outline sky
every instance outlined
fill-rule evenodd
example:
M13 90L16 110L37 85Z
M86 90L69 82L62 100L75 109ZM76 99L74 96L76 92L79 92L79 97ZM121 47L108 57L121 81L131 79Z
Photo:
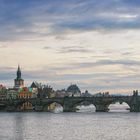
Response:
M25 85L28 86L34 81L36 81L51 85L55 89L67 88L71 84L77 84L82 91L87 89L92 93L99 91L109 91L112 93L117 93L130 92L135 89L139 89L140 81L140 0L61 0L0 0L0 83L4 84L7 86L13 86L18 64L20 64L22 72L22 76L25 81Z

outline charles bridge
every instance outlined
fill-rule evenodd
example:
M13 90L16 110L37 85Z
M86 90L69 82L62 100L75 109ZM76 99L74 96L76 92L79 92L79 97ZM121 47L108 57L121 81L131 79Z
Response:
M20 111L19 109L23 104L27 102L31 103L33 107L33 111L48 111L48 106L53 103L57 103L61 105L63 108L63 112L75 112L76 110L76 106L77 106L84 102L87 102L94 105L96 109L96 112L106 112L110 110L108 108L110 104L118 102L121 103L125 102L126 103L127 103L130 108L130 112L140 112L140 96L138 95L138 91L134 91L132 96L123 96L125 95L120 96L110 95L106 96L102 96L84 97L66 97L42 98L29 98L7 99L0 100L0 111Z

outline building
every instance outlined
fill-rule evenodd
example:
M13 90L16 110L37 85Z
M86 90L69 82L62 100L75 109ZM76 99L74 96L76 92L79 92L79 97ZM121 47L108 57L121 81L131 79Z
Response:
M19 89L18 98L32 98L32 92L26 87L21 88ZM32 104L28 102L23 103L25 104L21 104L23 105L19 107L19 110L23 110L21 111L28 110L32 110L33 108Z
M39 83L35 81L35 82L32 83L30 87L31 93L32 91L32 98L37 98L37 96L40 88L41 90L42 86L41 83Z
M6 99L7 94L7 90L6 87L1 84L0 87L0 99Z
M10 99L17 99L18 97L19 90L14 88L10 88L8 89L7 90L7 97L5 98Z
M21 70L19 65L17 71L16 76L17 76L15 80L14 78L14 87L12 88L7 89L7 93L6 98L9 99L14 99L19 98L19 93L24 86L24 81L21 77Z
M32 92L30 91L29 90L27 87L24 87L19 89L18 98L32 98Z
M55 91L55 97L63 97L67 96L66 91L65 89L63 89Z
M88 92L88 90L85 91L85 92L80 95L83 97L92 97L93 95L92 94Z
M14 88L18 89L24 87L24 81L21 76L21 70L19 65L17 71L17 76L15 80L14 81Z
M109 92L108 91L106 92L101 93L101 92L95 94L93 95L99 97L102 96L100 97L106 96L110 96Z
M50 85L42 85L42 84L37 82L33 82L30 87L32 91L34 97L38 96L36 97L41 98L50 98L55 97L55 93L53 89Z
M76 84L73 84L68 87L66 93L67 91L67 96L72 96L77 97L81 96L81 92L79 88Z

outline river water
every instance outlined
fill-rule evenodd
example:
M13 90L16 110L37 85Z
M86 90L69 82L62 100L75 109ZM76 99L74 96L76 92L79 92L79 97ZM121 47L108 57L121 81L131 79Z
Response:
M69 113L56 113L38 112L18 113L0 113L0 140L139 140L140 138L140 113L129 113L128 110L123 112L119 112L97 113L90 111L85 112Z

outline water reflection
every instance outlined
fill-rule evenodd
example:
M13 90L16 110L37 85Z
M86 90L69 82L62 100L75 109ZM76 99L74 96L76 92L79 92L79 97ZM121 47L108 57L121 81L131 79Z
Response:
M116 139L123 140L139 140L140 135L139 130L140 132L140 122L139 124L140 117L140 113L122 113L124 112L118 113L65 113L61 113L57 114L45 112L38 112L40 113L35 112L31 112L29 113L0 113L0 140L86 140L84 139L91 140L118 140Z
M15 123L14 121L15 127L14 125L15 131L14 129L15 136L15 140L24 140L23 132L24 126L24 121L22 115L23 113L17 115L16 113L15 115L14 119L15 117Z
M82 105L75 107L78 109L77 112L82 112L80 113L85 112L95 112L96 109L94 105L90 104L92 105L86 105L88 106Z

